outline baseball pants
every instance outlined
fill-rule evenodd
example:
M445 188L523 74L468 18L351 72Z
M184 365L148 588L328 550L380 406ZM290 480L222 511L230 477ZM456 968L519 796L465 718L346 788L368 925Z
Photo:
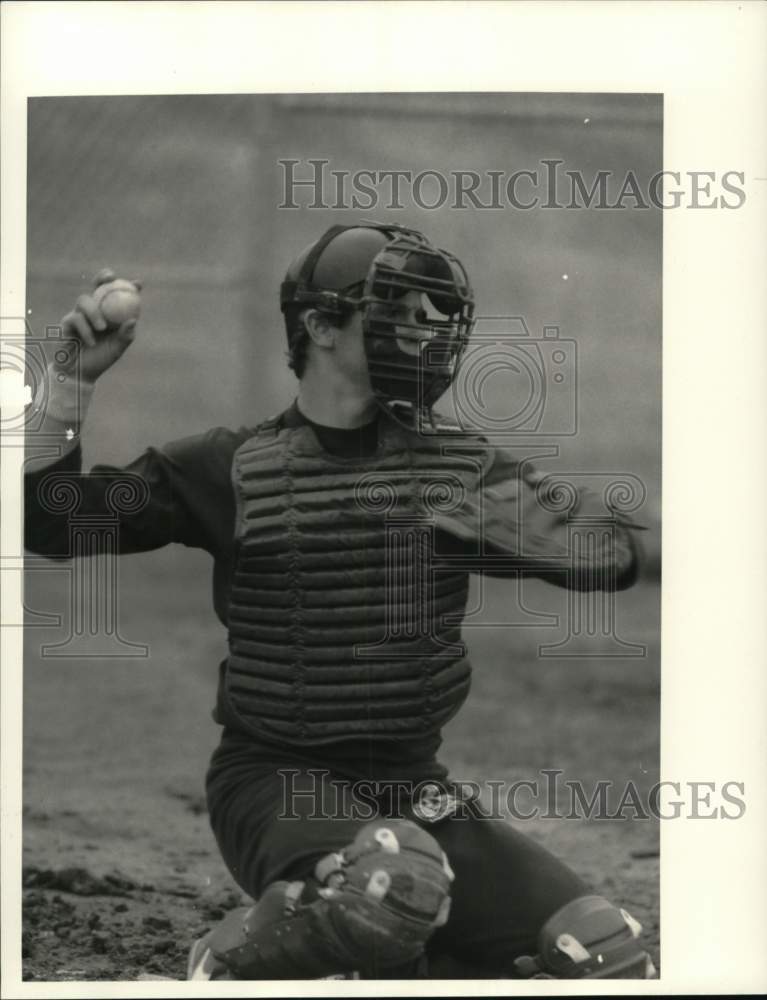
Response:
M255 900L273 880L307 880L319 858L348 846L361 826L375 818L393 818L394 796L383 794L376 799L377 815L370 816L371 798L358 801L348 765L341 771L297 751L272 757L246 737L226 732L212 759L207 778L207 796L211 825L224 861L237 884ZM396 798L397 817L416 821L440 843L455 874L449 920L431 936L427 949L429 973L434 978L513 978L515 957L536 953L538 932L548 918L570 900L589 893L589 887L562 862L504 820L487 818L475 809L463 809L436 822L425 822L412 812L411 802ZM423 776L432 779L442 766L433 761L424 763Z

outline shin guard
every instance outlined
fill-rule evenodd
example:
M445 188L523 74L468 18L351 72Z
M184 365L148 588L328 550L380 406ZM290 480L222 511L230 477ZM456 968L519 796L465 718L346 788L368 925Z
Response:
M649 979L657 977L650 957L640 943L641 925L624 910L617 908L601 896L584 896L571 901L551 916L541 929L538 940L539 953L533 957L524 956L514 961L518 975L527 978L586 979L609 978Z
M304 882L275 882L267 889L256 906L233 912L210 935L207 942L213 956L237 979L302 979L357 972L368 977L418 958L433 930L446 922L449 910L449 889L453 876L444 853L432 836L409 820L378 821L365 825L346 850L323 857L314 869L318 886L309 902Z

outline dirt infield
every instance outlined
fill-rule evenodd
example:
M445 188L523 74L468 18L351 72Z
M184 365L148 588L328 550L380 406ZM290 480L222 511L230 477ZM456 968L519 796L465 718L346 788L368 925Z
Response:
M149 658L102 660L40 658L40 643L60 640L66 630L29 628L25 668L24 769L23 969L26 980L121 980L160 975L183 977L188 944L245 899L224 868L209 828L203 797L203 775L218 732L210 717L218 662L225 651L225 635L208 608L208 563L199 553L178 552L130 558L121 564L121 632L125 638L148 645ZM544 634L538 629L477 629L466 633L476 668L470 702L447 729L443 758L457 778L516 780L553 767L589 787L602 778L646 791L657 779L659 720L658 586L647 582L619 597L619 622L624 637L648 645L646 657L636 660L538 660L535 651ZM520 828L562 857L599 891L630 910L643 923L654 960L659 964L659 868L657 823L649 820L539 819L520 822ZM27 605L37 611L66 608L66 574L35 572L28 578ZM538 583L529 585L530 606L562 613L565 594ZM494 584L487 594L486 620L500 622L509 596L504 584Z

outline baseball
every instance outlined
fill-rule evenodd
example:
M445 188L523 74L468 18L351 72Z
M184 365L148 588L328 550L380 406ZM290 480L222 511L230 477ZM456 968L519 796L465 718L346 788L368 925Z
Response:
M110 327L118 327L129 320L139 318L141 302L139 290L132 282L122 279L116 279L97 287L93 294L94 299L100 310L103 317Z

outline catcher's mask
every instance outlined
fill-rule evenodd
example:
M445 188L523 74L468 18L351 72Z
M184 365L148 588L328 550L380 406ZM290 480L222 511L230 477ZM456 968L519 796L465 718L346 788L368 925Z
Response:
M338 318L351 308L361 310L363 336L370 380L374 393L381 403L404 402L416 407L429 409L449 386L455 376L473 324L474 301L467 274L456 256L435 247L421 232L396 225L363 222L352 226L334 225L292 263L279 292L282 310L298 305L312 306Z

